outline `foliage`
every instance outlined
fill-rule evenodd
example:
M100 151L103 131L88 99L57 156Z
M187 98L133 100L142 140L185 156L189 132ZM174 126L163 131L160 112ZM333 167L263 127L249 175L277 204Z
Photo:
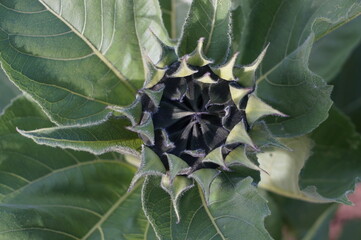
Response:
M360 42L361 3L356 0L296 0L292 1L238 0L141 0L137 1L115 0L91 1L65 0L0 0L0 149L0 239L254 239L282 239L282 229L286 229L298 239L328 239L328 227L338 203L351 204L347 197L361 177L360 98L359 70L360 48L354 51ZM346 239L350 232L354 220L346 229L342 237ZM203 129L198 132L193 127L193 120Z

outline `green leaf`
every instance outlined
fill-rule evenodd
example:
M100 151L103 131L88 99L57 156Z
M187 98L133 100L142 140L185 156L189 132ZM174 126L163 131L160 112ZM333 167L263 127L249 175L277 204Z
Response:
M228 55L230 44L230 14L231 0L217 0L213 1L205 0L200 0L198 1L193 1L188 16L184 25L182 34L178 50L180 56L191 53L197 46L197 41L203 37L205 38L203 50L206 56L214 60L216 64L224 63Z
M20 93L16 87L12 84L6 76L2 69L0 67L0 112L10 103L13 98L20 94Z
M354 190L354 186L356 182L361 180L361 136L355 130L351 120L334 107L330 113L329 119L322 124L311 136L315 142L315 146L312 150L313 154L307 162L302 172L300 180L300 186L312 185L316 186L319 193L325 197L334 199L339 202L350 204L347 198L347 194Z
M209 201L211 192L211 184L220 173L220 171L215 169L199 169L191 174L190 177L194 179L198 184L199 188L202 190L204 197L205 202L209 205Z
M260 67L257 80L259 84L257 91L258 96L276 109L290 116L287 120L275 119L269 120L271 124L270 129L276 136L289 137L309 133L327 118L327 114L331 102L329 98L330 88L324 83L322 79L312 74L308 68L308 56L314 42L318 40L340 26L350 21L361 13L361 4L354 0L331 0L326 2L322 0L292 1L278 0L274 1L248 0L244 1L239 0L234 2L235 7L238 6L232 15L233 36L232 49L240 52L238 64L250 64L268 43L270 44L265 57Z
M213 182L209 205L206 204L202 191L199 187L195 187L185 192L179 203L181 221L176 225L176 215L171 205L171 201L169 195L159 186L160 182L160 177L148 177L144 186L142 195L145 213L152 224L158 237L162 239L235 239L272 239L265 229L263 223L265 216L269 214L269 211L265 201L251 184L252 179L248 178L242 180L238 178L223 174L221 175Z
M157 0L133 0L134 8L135 25L137 34L141 45L147 55L155 63L159 61L162 53L162 47L158 41L157 38L167 45L172 45L169 39L168 33L163 23L162 14L159 1ZM124 4L122 0L120 4ZM132 59L133 61L137 59ZM121 27L124 29L124 26Z
M150 175L154 175L161 176L166 174L166 170L161 160L157 154L150 148L144 145L142 147L141 161L137 171L132 180L129 189L132 189L139 180L141 178Z
M320 77L308 70L307 63L312 45L313 37L310 37L306 42L279 64L277 68L268 75L258 79L258 87L256 90L256 94L269 105L281 112L289 116L285 118L275 118L267 120L269 129L275 136L282 137L292 137L308 133L315 129L322 122L328 117L328 112L332 102L330 98L332 87L327 85Z
M158 61L161 53L161 48L154 34L164 42L168 42L168 35L161 18L161 9L157 0L140 0L135 1L113 0L99 1L92 3L88 3L81 0L69 0L65 1L59 0L40 0L52 13L65 23L85 41L88 41L96 50L120 72L128 79L135 80L140 80L143 76L142 47L155 63Z
M146 74L144 68L143 55L141 49L145 48L150 56L156 59L160 53L160 45L149 29L166 41L166 31L162 25L159 6L149 1L99 1L89 3L82 1L41 1L46 7L34 0L17 0L1 4L0 9L1 20L0 43L0 60L9 77L21 90L26 92L41 105L54 122L61 124L85 124L98 121L104 118L109 111L106 106L110 105L127 106L134 100L137 89L142 87Z
M360 236L361 234L361 228L359 227L361 223L361 219L353 219L346 222L343 227L342 233L339 239L340 240L348 240L353 238L356 236Z
M168 32L172 39L174 39L179 38L185 20L191 4L191 1L187 0L159 0L162 12L162 15L165 26L168 31Z
M338 202L348 204L347 194L354 189L354 185L361 177L361 165L359 160L361 155L361 137L356 132L351 122L336 109L332 109L330 117L311 135L312 140L307 137L288 139L281 140L285 145L289 147L292 151L280 149L271 150L257 155L260 168L264 169L267 173L261 171L261 180L258 186L282 195L312 202Z
M335 102L336 106L340 109L352 119L359 133L361 133L361 99L360 95L361 89L361 71L359 70L361 62L361 45L359 45L352 55L347 61L338 77L331 83L335 85L332 97Z
M355 48L360 42L361 38L361 30L360 26L361 22L361 17L357 17L356 19L350 22L339 28L322 38L314 44L311 52L309 66L312 71L321 76L328 82L334 79L336 75L340 72L344 64Z
M307 233L305 237L301 240L329 240L330 238L329 233L330 229L330 225L332 218L333 218L338 206L336 205L331 205L326 211L322 213L314 223Z
M129 121L123 118L118 118L110 117L109 119L95 125L81 126L71 126L46 128L28 131L17 130L23 135L32 139L37 143L60 148L86 151L98 155L107 152L117 152L125 154L131 154L139 157L137 150L140 150L142 142L136 133L129 131L126 127L130 125Z
M176 156L176 155L165 153L165 154L167 157L169 168L168 174L169 176L170 181L173 181L176 176L181 174L182 171L186 171L189 170L189 165L182 159Z
M294 235L294 239L301 239L328 240L329 224L338 206L339 205L334 203L326 204L311 203L299 200L287 198L272 194L273 200L277 205L285 225L287 228L290 234Z
M272 1L252 0L233 0L233 9L235 9L232 15L233 37L232 47L234 51L240 51L240 56L237 63L248 64L253 62L268 43L270 43L267 53L264 60L261 65L261 75L269 75L272 71L276 70L282 61L286 60L289 55L303 45L313 32L315 36L315 41L319 40L334 30L352 20L361 14L361 3L357 0L331 0L327 1L319 0L296 0L292 1L276 0Z
M273 198L271 198L269 193L265 191L261 191L261 189L259 189L260 194L266 199L268 207L269 207L271 214L265 218L265 225L266 229L274 239L282 239L282 229L284 224L283 221L284 221L281 214L280 208L282 208L282 206L278 206L276 202L275 202Z
M156 239L142 211L140 197L140 184L136 185L132 192L126 192L135 170L133 167L123 162L121 157L111 154L95 156L88 153L41 146L22 136L16 130L16 126L26 130L35 127L48 127L53 125L36 105L23 98L18 98L5 112L0 118L0 239L57 239L61 240L84 239Z

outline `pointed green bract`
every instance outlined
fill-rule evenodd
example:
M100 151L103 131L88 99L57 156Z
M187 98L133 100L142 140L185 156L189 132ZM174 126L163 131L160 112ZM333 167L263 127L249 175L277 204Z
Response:
M131 121L132 125L135 125L139 123L141 119L142 113L142 104L140 100L140 98L137 98L130 106L126 107L112 106L110 106L107 108L113 111L113 115L117 116L121 115L122 117L123 115L125 116Z
M250 137L246 129L245 125L243 121L241 121L233 127L233 128L227 137L226 142L226 144L232 144L237 143L246 144L250 146L255 149L257 149L257 148Z
M130 190L134 187L137 181L142 177L150 175L155 175L160 176L164 174L166 174L166 170L159 156L148 147L143 145L142 148L141 160L141 164L137 172L134 176L131 182L129 189Z
M222 149L223 148L222 146L213 150L208 154L204 157L203 162L209 162L214 163L220 166L225 170L229 169L226 166L223 158Z
M209 59L204 55L203 51L204 45L203 47L204 42L204 38L200 38L198 41L197 47L193 52L188 55L188 59L187 60L188 64L196 66L204 66L213 63L213 61Z
M260 168L247 157L245 147L243 146L239 146L228 154L225 160L225 164L229 167L236 165L240 165L245 167L259 171L260 171Z
M180 64L178 68L175 72L168 76L174 78L185 77L193 74L197 72L197 71L190 68L187 63L187 56L185 56L181 59L180 60Z
M261 149L266 147L273 146L281 148L287 151L292 151L292 150L274 137L272 135L268 129L266 123L262 121L261 122L257 122L254 124L249 132L249 135L256 146Z
M189 171L190 169L190 168L186 162L180 158L172 154L166 154L168 160L169 168L169 176L171 183L177 175L183 172Z
M170 65L178 60L178 55L177 55L174 47L168 45L161 40L154 34L155 37L157 41L161 48L161 53L159 61L156 64L156 66L162 68L166 67Z
M284 114L265 103L254 95L253 94L249 96L248 102L245 110L247 118L248 123L251 125L260 118L269 115L274 115L278 116L287 117L288 116Z
M193 181L190 179L186 177L182 176L177 176L172 182L170 179L167 175L163 175L162 178L161 183L161 187L170 195L172 203L172 205L176 214L177 219L177 223L179 223L181 219L180 216L179 202L183 194L194 186Z
M237 86L230 84L229 87L232 99L236 106L240 109L240 104L244 97L248 95L252 90L251 88L241 88Z
M144 84L144 88L151 88L159 82L164 76L166 72L166 69L160 68L159 68L156 66L149 60L147 64L148 68L147 77L145 80Z
M207 204L209 203L210 192L210 188L213 181L220 173L220 171L215 169L210 169L204 168L206 169L200 169L192 173L189 177L193 178L199 185L201 188L203 192L205 200L206 200Z
M211 78L210 73L206 73L201 77L194 80L207 84L213 84L217 82Z
M141 136L146 138L146 141L144 142L149 142L152 146L154 143L154 126L153 121L151 117L151 114L145 111L142 122L138 125L135 125L131 127L127 127L127 129L128 129L135 132L140 134Z
M161 136L163 140L163 146L170 149L174 147L174 143L170 141L169 137L165 129L160 129L161 133Z
M218 76L223 79L229 81L234 81L235 79L235 75L234 77L233 71L237 57L239 53L238 52L234 54L231 59L230 59L224 64L220 66L214 67L212 67L212 71Z
M269 46L269 44L268 44L257 58L252 64L243 66L240 68L236 68L235 71L235 75L238 79L238 81L242 86L247 87L251 87L255 85L255 73L257 69L261 63L264 57Z
M162 87L156 90L146 89L142 89L141 91L145 93L153 102L156 107L158 107L160 103L163 93L164 89L164 88L165 87Z

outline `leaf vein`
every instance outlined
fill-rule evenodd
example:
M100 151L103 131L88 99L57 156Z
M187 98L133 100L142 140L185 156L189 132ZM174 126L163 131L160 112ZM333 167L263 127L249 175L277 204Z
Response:
M212 224L220 237L224 240L226 240L226 238L223 234L221 230L220 230L211 213L204 198L203 192L202 191L198 185L198 189L202 202L203 206Z

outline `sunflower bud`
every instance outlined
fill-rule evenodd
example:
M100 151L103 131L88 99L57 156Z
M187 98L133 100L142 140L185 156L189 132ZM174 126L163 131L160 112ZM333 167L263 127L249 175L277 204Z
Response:
M141 165L133 180L132 185L142 176L151 175L162 175L162 186L171 196L176 212L179 199L182 193L193 186L193 179L200 185L207 200L211 182L220 171L229 171L233 165L239 165L256 170L260 170L257 164L248 158L247 153L260 151L260 145L266 144L280 145L269 133L264 122L257 121L263 117L269 115L287 116L265 103L255 95L255 72L265 54L266 48L252 64L245 66L235 66L238 53L234 54L229 61L220 66L212 66L212 60L207 58L202 51L204 39L200 39L196 49L191 53L179 58L173 48L162 44L164 52L161 60L158 64L149 63L149 73L143 89L140 90L136 101L128 108L122 111L129 117L133 124L130 130L137 132L144 142Z

